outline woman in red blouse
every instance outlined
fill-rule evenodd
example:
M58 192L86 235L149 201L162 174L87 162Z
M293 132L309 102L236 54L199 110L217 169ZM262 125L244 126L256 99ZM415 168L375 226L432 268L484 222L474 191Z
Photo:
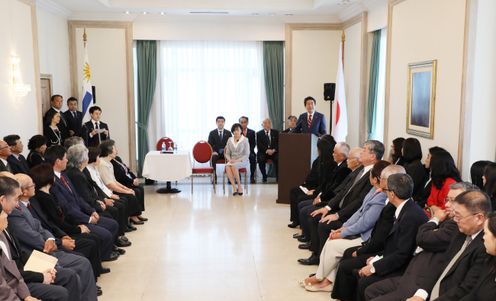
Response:
M430 163L430 167L432 183L431 192L427 201L427 207L436 206L443 209L445 208L445 200L450 189L451 184L462 181L459 172L450 153L445 151L433 153Z

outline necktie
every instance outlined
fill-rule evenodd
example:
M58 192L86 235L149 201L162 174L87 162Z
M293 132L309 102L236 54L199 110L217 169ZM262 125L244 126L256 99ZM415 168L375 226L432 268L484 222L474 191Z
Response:
M308 117L308 128L311 128L312 124L312 114L309 114Z
M268 146L270 149L271 143L271 138L269 132L270 131L265 131L268 142Z
M430 300L434 300L438 298L440 293L440 286L441 282L456 262L461 256L472 240L471 236L467 236L465 241L461 248L460 249L451 260L446 267L436 283L433 289L432 290Z
M69 184L63 175L62 176L61 174L60 179L62 183L66 188L68 190L72 193L72 191Z
M220 140L222 141L223 139L223 131L219 131Z
M350 192L358 181L360 180L363 175L365 171L364 167L358 174L354 180L353 183L341 200L339 204L339 208L342 208L344 202L346 197Z
M73 111L72 114L72 115L75 120L76 116L76 112Z

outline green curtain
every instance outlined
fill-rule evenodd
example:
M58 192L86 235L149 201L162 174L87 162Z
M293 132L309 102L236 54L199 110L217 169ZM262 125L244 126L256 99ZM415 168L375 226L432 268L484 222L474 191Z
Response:
M284 45L282 41L263 41L263 54L264 76L265 85L268 108L269 116L272 121L274 129L281 130L283 129L284 121L283 111L284 91Z
M378 86L379 74L380 54L380 50L381 30L377 30L373 32L373 37L371 59L369 81L367 120L368 122L368 138L373 140L374 136L374 130L376 127L376 116L377 102Z
M149 150L148 143L148 136L147 132L148 128L148 122L156 86L157 70L157 42L149 40L138 40L137 43L136 53L137 59L137 90L138 128L138 171L141 176L141 174L145 156Z

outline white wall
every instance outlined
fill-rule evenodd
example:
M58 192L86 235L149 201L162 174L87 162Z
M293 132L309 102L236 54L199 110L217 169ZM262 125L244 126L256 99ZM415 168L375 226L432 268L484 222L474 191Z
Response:
M465 115L465 133L463 167L463 174L465 179L469 179L469 173L471 164L479 160L489 160L494 161L496 158L496 137L495 133L496 125L496 120L493 115L496 111L496 87L495 83L496 73L496 1L492 0L474 0L471 9L471 19L469 55L469 60L467 84Z
M317 102L317 111L325 114L328 125L327 131L329 131L330 115L330 102L323 101L323 84L336 81L339 48L342 32L334 30L294 30L292 33L292 67L291 114L298 116L305 111L303 101L306 96L313 96Z
M87 50L88 48L88 56L91 69L91 82L96 88L96 104L102 108L102 121L109 125L111 139L115 140L119 153L123 160L129 163L129 128L135 124L130 124L128 117L127 71L125 29L103 28L87 28L86 31L88 39ZM82 64L84 57L84 50L82 38L83 32L83 28L76 28L77 73L77 84L82 83ZM80 84L78 91L81 95L82 88Z
M69 43L67 18L59 14L55 14L47 11L39 7L37 9L38 33L40 68L40 73L52 75L52 85L53 93L63 95L65 100L71 96L70 64L69 63ZM66 107L64 100L64 111Z
M367 12L368 14L367 31L370 32L387 27L388 17L388 0L375 0Z
M424 148L424 154L427 153L427 148L437 145L446 148L457 161L458 153L458 143L460 123L460 110L462 81L464 33L465 13L465 0L407 0L394 6L391 33L391 48L390 59L389 108L386 113L389 114L389 123L385 125L388 129L387 146L396 137L400 136L407 137L406 130L407 76L408 64L427 60L438 59L435 113L434 140L417 137Z
M0 49L0 89L0 101L2 105L2 110L0 110L0 120L2 124L0 128L0 139L5 135L16 133L20 135L27 145L28 139L33 135L41 132L41 127L40 115L41 107L38 108L37 94L36 83L38 76L35 72L35 58L38 54L34 52L36 48L33 42L33 37L31 7L22 1L14 0L4 0L0 2L0 41L2 41ZM25 97L16 97L13 91L11 83L11 58L13 54L20 59L20 69L23 82L31 86L31 91Z
M360 98L361 86L362 81L361 76L362 32L362 23L360 22L345 29L345 34L346 38L345 42L344 65L344 70L346 89L346 95L348 119L348 131L347 142L351 147L355 147L361 145L363 141L360 141L359 137L362 130L360 127L361 111L361 102Z

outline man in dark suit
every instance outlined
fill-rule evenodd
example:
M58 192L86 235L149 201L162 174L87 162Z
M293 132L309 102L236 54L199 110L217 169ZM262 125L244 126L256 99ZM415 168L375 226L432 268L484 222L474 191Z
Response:
M401 275L412 257L416 247L416 238L419 227L427 221L427 217L424 212L411 198L413 190L413 180L408 174L395 174L390 176L387 181L387 188L382 190L385 191L390 203L396 207L395 216L395 221L391 231L387 235L383 251L375 257L371 257L367 260L366 265L358 271L359 279L356 285L356 279L348 283L346 289L342 284L338 290L334 289L331 297L343 300L364 300L364 291L370 285L386 278ZM355 295L350 299L348 295Z
M444 256L444 261L439 266L431 265L422 276L429 278L433 276L431 283L424 283L423 287L418 287L418 289L412 297L408 299L409 301L442 300L459 300L468 295L477 283L489 258L483 243L483 230L486 217L491 211L491 202L489 197L484 193L480 191L467 191L457 196L453 201L453 212L454 220L457 224L460 233L454 237Z
M67 122L67 126L69 134L69 137L76 136L82 137L82 124L83 116L82 112L77 110L78 108L78 100L74 97L70 97L67 101L68 110L63 113L64 118Z
M211 160L211 164L214 170L215 175L215 179L217 182L216 167L217 161L220 160L225 159L224 154L224 149L228 140L232 135L230 131L224 129L225 122L225 118L222 116L218 116L216 119L217 129L212 130L209 134L208 142L212 148L213 152Z
M1 140L0 141L0 172L3 171L5 171L12 172L11 168L8 162L8 157L12 154L10 146L5 141Z
M29 166L25 158L22 154L23 150L23 145L22 141L18 135L8 135L2 139L10 146L11 154L7 159L8 164L13 174L22 173L28 174L29 170Z
M45 113L43 121L43 125L45 126L49 126L51 120L50 120L54 113L59 113L60 115L60 121L57 125L61 135L62 144L64 140L69 137L68 124L68 123L62 111L61 110L63 101L63 97L60 95L56 94L51 96L50 105L51 103L51 108Z
M249 118L245 116L243 116L239 118L239 123L241 124L242 128L242 135L246 137L248 139L250 146L250 153L249 157L250 165L250 181L253 185L255 183L256 165L256 156L255 152L256 142L256 135L254 130L248 128Z
M317 265L319 262L320 253L331 231L341 228L344 223L359 209L365 197L372 187L369 180L370 172L374 164L382 158L384 153L384 146L381 142L374 140L367 140L364 145L364 149L361 153L359 161L364 166L351 173L348 181L336 195L328 202L326 206L312 212L308 218L308 222L311 241L309 246L312 254L309 258L297 260L302 264L307 265Z
M66 218L70 220L74 224L82 224L87 226L90 230L98 235L101 239L101 250L102 260L107 261L116 260L119 256L118 249L115 249L113 244L116 241L119 227L117 221L104 217L100 217L94 208L89 205L77 194L76 190L68 178L62 173L66 169L67 161L66 151L62 146L54 145L46 150L45 155L46 161L52 165L55 173L55 182L49 192L54 195L58 201L60 206L63 211Z
M96 147L103 141L110 139L108 125L105 123L100 121L101 117L102 109L98 106L93 106L89 108L89 112L92 119L84 124L82 130L86 145L89 147Z
M298 118L296 116L292 115L289 115L287 119L287 125L286 129L281 132L284 133L289 133L293 131L297 124L297 122Z
M316 101L313 97L309 96L304 99L304 104L307 112L300 115L298 119L297 124L292 132L299 133L310 133L319 136L325 135L327 132L327 128L326 119L324 115L320 113L315 111Z
M267 160L272 160L275 172L276 180L278 176L278 141L279 131L272 129L272 124L270 119L266 118L263 122L263 129L257 133L257 159L262 176L263 183L267 183L266 164Z

